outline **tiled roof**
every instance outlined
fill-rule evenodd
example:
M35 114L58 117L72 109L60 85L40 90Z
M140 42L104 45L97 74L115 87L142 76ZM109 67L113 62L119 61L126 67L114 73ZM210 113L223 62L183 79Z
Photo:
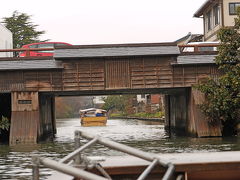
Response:
M56 69L61 69L62 67L60 63L53 60L21 60L17 61L0 61L0 71L5 70L39 70Z
M107 46L86 46L82 47L80 46L77 48L59 49L55 49L54 57L55 59L70 58L74 58L93 57L99 57L128 56L137 56L158 55L178 55L180 54L179 49L176 45L171 44L167 45L160 45L162 44L156 45L147 45L141 44L141 46L111 46L107 47Z
M184 64L182 65L187 64L215 64L214 59L216 55L179 55L177 59L177 63L173 63L177 65L178 64Z

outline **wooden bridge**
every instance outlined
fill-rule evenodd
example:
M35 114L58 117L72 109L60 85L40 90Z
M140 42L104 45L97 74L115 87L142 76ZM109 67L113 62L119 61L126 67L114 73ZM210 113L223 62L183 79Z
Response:
M161 93L165 94L166 127L177 133L189 133L200 137L207 136L221 136L220 125L209 125L197 106L203 101L204 97L198 92L192 89L193 85L210 77L217 78L218 74L216 66L213 60L217 52L203 52L181 53L177 45L170 43L147 43L145 44L127 44L105 45L93 45L60 47L55 50L54 57L36 57L14 58L0 58L0 115L5 116L11 119L10 142L12 144L20 142L36 142L41 139L47 137L51 137L56 132L55 121L55 107L54 96L61 96L95 95Z

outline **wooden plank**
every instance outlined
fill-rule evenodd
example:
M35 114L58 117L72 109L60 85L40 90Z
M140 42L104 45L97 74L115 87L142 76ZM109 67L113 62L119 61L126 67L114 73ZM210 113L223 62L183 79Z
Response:
M38 96L38 92L12 92L12 111L38 111L39 109Z
M129 88L130 86L130 78L129 65L129 61L125 61L121 60L109 61L105 61L105 68L106 74L105 78L106 84L106 88L125 88Z
M216 79L218 78L218 72L215 66L207 65L171 66L171 62L175 61L176 57L163 57L155 56L149 57L124 57L94 58L89 59L87 58L72 60L62 61L63 70L41 70L35 71L31 70L11 72L0 72L0 92L21 91L25 90L30 91L47 91L49 92L59 90L67 90L63 88L70 83L73 83L73 87L77 86L74 91L79 91L79 84L89 82L89 90L93 87L95 82L100 83L100 81L105 84L106 88L121 89L128 89L137 84L139 88L146 88L146 85L155 83L156 80L157 88L165 88L168 80L169 82L168 87L188 87L197 82L199 76L207 75ZM108 63L112 63L110 69L106 69ZM142 87L139 87L141 83Z
M218 180L216 179L225 180L231 179L235 180L240 179L240 164L239 151L235 152L218 152L196 153L189 153L157 154L158 157L166 162L172 162L175 166L175 175L180 173L184 173L189 180ZM150 162L135 157L129 156L122 156L120 157L117 156L113 157L107 157L101 159L100 163L111 177L117 178L123 176L124 178L133 177L130 175L138 175L137 177L146 169ZM153 169L151 173L148 177L150 179L160 179L167 170L161 166L158 166ZM97 173L97 171L89 170L94 172ZM159 176L152 176L156 174Z
M145 84L147 85L148 84L157 84L159 82L156 80L147 80Z
M39 112L37 111L14 111L12 112L11 121L10 140L10 144L27 143L35 143L37 142L38 132L37 128L39 124Z

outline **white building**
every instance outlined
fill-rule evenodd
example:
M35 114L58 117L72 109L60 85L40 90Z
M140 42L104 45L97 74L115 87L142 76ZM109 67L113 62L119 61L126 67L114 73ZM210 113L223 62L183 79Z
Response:
M212 42L213 41L217 41L217 31L222 27L234 26L234 18L236 18L236 11L237 7L240 7L240 0L206 0L204 4L195 12L194 17L202 18L203 20L204 40L204 41L208 41Z
M12 49L13 47L13 40L11 31L10 31L4 26L0 23L0 49ZM0 57L12 57L13 55L13 53L9 52L0 52Z
M139 95L137 95L137 101L138 103L143 102L145 105L147 102L147 95L143 94Z
M95 105L104 104L105 102L104 103L103 98L106 98L108 96L94 96L93 98L93 102Z

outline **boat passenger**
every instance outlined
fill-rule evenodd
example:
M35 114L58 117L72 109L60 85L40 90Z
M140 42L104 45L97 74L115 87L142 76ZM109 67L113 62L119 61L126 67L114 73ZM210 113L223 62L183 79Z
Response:
M103 112L100 110L98 108L95 112L96 117L100 117L103 116Z

